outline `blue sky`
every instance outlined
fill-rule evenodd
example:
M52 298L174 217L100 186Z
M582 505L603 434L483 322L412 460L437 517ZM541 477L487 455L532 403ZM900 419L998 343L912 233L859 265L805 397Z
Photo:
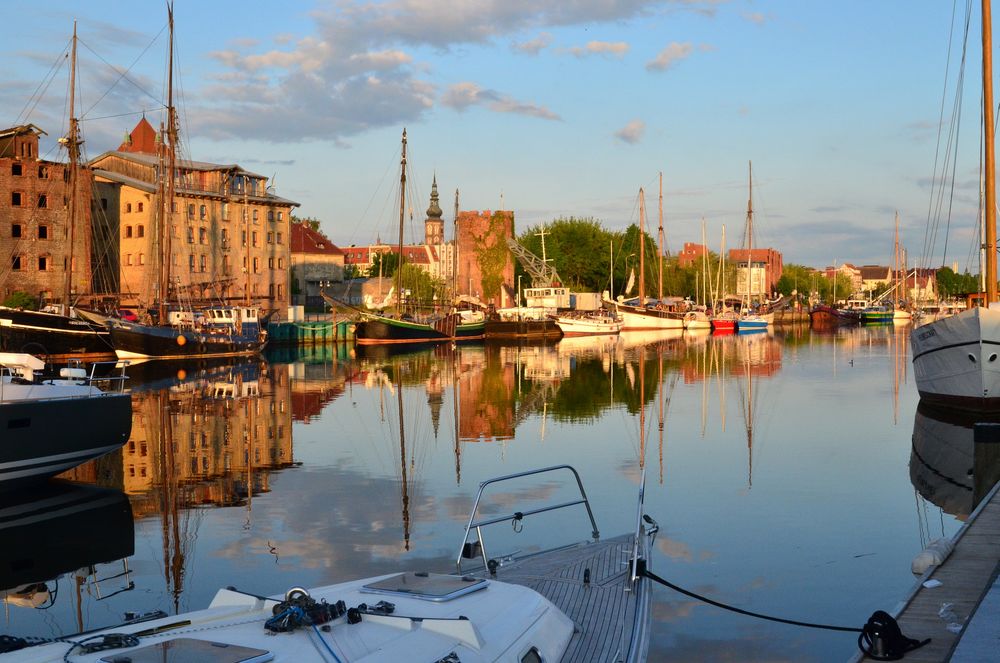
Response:
M717 250L724 223L729 247L738 245L745 220L748 161L754 167L755 245L773 245L790 262L820 267L837 262L890 263L895 209L912 264L923 253L953 11L951 3L905 0L820 2L723 0L473 0L409 0L263 3L177 0L175 10L181 127L188 158L241 165L275 179L276 193L302 203L297 214L321 218L323 230L341 247L396 237L399 136L405 125L409 138L414 222L407 227L407 242L418 238L435 173L449 222L458 188L461 209L513 209L518 231L559 216L594 217L613 230L638 221L638 187L645 187L647 210L655 229L658 171L664 175L664 219L670 250L701 238L701 218L706 220L708 243ZM37 104L32 96L79 23L81 92L87 157L115 147L143 110L156 126L165 95L166 13L162 2L81 2L0 3L0 23L11 27L0 45L3 125L32 121L56 137L64 130L68 66L60 66ZM974 11L968 59L947 264L969 265L978 205L979 76L978 15ZM961 5L949 79L949 113L961 40ZM124 79L106 63L129 71ZM933 263L941 263L940 238Z

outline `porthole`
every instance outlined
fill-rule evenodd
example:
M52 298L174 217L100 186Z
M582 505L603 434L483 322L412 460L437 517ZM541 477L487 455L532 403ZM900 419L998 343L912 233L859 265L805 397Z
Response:
M997 355L996 353L992 353L989 357L988 361L991 362L993 362L997 360Z
M971 353L969 353L968 356L969 360L974 363L977 361L975 356Z

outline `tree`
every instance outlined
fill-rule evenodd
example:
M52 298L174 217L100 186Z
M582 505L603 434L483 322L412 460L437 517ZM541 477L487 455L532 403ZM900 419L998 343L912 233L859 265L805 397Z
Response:
M386 278L392 277L396 272L399 262L399 254L394 252L375 252L371 257L372 262L368 270L368 278L381 276Z
M941 298L945 298L979 292L980 288L978 275L972 275L967 272L962 274L958 274L948 267L943 267L936 272L936 285L938 293Z
M311 230L319 232L320 230L320 220L314 217L298 217L292 213L289 220L293 223L301 223L307 225Z
M3 301L2 305L6 307L11 308L30 310L37 310L38 306L38 299L35 297L23 291L18 291L14 292Z
M609 275L609 248L614 235L603 229L598 221L592 218L570 218L557 218L544 226L545 238L545 257L554 267L564 281L563 285L582 291L599 291L607 286ZM516 238L520 244L539 257L543 257L541 232L543 226L533 226Z

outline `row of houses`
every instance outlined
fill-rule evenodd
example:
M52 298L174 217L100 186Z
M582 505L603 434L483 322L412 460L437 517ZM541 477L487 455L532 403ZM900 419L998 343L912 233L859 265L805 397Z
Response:
M824 276L831 280L838 275L845 276L850 280L852 291L843 295L843 299L850 297L871 300L878 293L884 292L892 283L902 283L902 293L898 298L911 302L935 302L939 299L936 286L936 269L922 268L912 268L897 270L885 266L871 265L856 266L850 263L844 263L837 266L827 266L823 271Z

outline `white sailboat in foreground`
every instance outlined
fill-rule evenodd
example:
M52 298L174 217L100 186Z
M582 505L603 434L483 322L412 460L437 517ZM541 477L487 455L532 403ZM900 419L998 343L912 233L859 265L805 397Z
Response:
M986 295L985 306L970 308L956 315L913 328L911 335L915 380L922 399L952 407L975 410L1000 410L1000 307L998 303L997 274L995 136L993 108L991 16L989 0L982 0L983 36L983 94L985 207L984 240Z
M481 484L457 559L458 574L402 572L307 590L294 586L282 596L264 597L229 588L220 590L206 609L172 616L159 613L148 619L0 654L0 661L36 662L163 661L211 660L236 662L313 661L467 663L601 660L638 663L647 659L650 618L650 579L643 573L658 525L642 512L643 487L628 534L601 540L588 499L576 470L566 464L491 479ZM492 525L519 530L524 521L549 511L585 507L591 536L582 542L544 552L507 554L487 546L482 533ZM579 488L574 498L562 503L551 502L501 515L480 506L484 490L492 485L539 476L550 482L552 473L570 471L566 489ZM483 560L479 570L462 569L475 559Z

